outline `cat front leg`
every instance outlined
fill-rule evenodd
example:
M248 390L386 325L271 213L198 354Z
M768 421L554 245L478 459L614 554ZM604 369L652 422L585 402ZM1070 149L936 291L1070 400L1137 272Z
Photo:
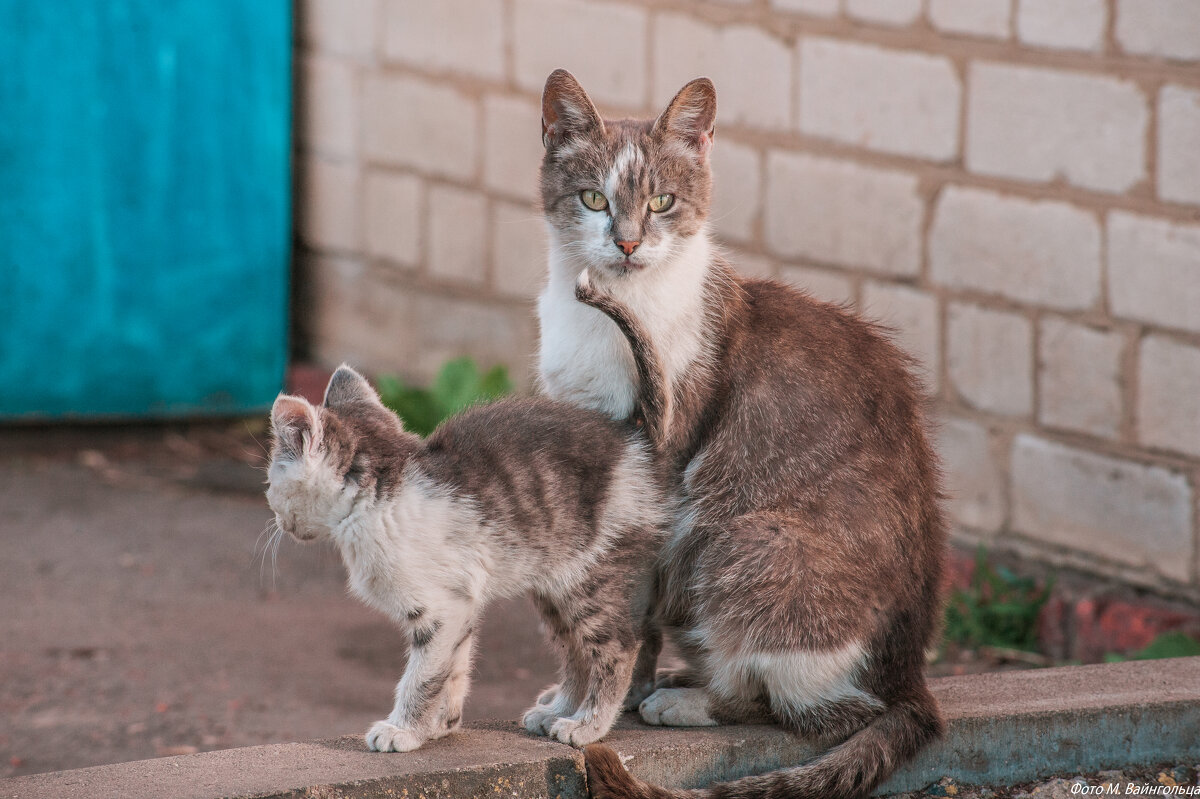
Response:
M405 672L396 687L394 708L388 718L375 722L365 736L369 750L385 752L402 752L414 750L428 740L444 736L459 725L463 703L469 684L469 664L474 641L474 611L466 607L451 609L437 617L430 614L413 623L409 659Z

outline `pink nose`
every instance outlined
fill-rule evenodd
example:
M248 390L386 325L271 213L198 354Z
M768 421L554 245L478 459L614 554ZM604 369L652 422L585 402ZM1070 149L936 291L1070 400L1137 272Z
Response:
M619 240L614 243L628 256L632 254L640 244L640 241L623 241Z

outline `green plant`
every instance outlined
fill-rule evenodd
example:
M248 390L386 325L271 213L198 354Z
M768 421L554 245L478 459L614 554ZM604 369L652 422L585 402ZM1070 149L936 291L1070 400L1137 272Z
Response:
M945 620L945 640L970 648L991 647L1030 651L1037 650L1037 621L1041 609L1049 598L1053 579L1040 588L1034 579L1017 575L1003 566L994 567L989 563L986 550L981 546L976 553L975 569L968 588L954 590L949 599Z
M1187 657L1200 655L1200 641L1189 635L1179 631L1160 633L1153 641L1140 651L1127 655L1112 653L1105 654L1105 662L1119 662L1127 660L1147 660L1180 657Z
M474 361L468 356L445 362L430 386L426 388L411 386L397 376L387 375L378 378L377 385L383 402L400 416L407 430L426 437L445 419L472 405L492 401L511 392L513 387L505 366L496 366L482 374Z

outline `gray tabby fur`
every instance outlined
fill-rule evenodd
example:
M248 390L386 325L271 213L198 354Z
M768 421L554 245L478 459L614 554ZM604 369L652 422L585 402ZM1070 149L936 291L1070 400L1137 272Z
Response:
M340 549L354 594L387 615L407 633L412 649L389 716L373 725L365 737L370 749L406 752L459 727L476 633L483 608L494 598L531 593L562 658L560 683L545 692L522 718L527 729L578 747L604 736L619 713L636 669L639 686L652 682L659 638L646 629L652 564L664 538L670 507L662 471L642 436L632 425L612 421L600 414L544 399L516 399L472 408L445 422L426 441L406 431L363 377L344 365L332 376L323 405L315 407L300 397L279 396L272 410L274 440L267 495L280 527L298 540L329 539ZM645 692L629 698L635 706Z

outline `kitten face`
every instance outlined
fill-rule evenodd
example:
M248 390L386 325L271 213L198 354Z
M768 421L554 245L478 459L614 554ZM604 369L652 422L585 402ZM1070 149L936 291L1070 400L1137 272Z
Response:
M341 367L331 379L323 406L315 407L300 397L279 396L272 409L274 442L269 470L267 500L281 529L300 541L331 536L361 502L370 502L398 488L408 452L415 448L416 437L404 432L396 415L384 407L365 380L347 367Z
M712 180L707 156L712 143L715 94L706 78L687 85L657 121L602 121L583 89L568 73L560 70L550 76L543 98L543 139L547 149L541 172L541 188L544 211L562 255L579 266L619 275L667 266L682 248L681 243L701 230L709 212Z

